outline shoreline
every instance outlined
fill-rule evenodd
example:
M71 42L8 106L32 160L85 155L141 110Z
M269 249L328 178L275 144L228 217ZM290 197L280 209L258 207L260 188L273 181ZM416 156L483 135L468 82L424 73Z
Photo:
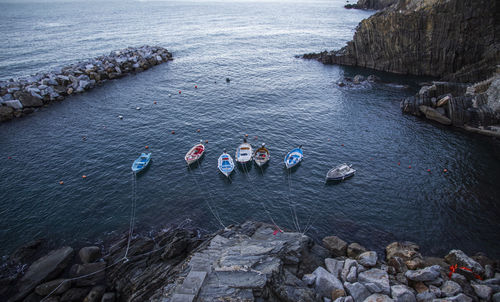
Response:
M85 246L77 250L66 246L34 255L41 244L35 241L19 249L10 255L7 266L3 265L0 280L0 294L12 301L21 301L26 298L30 301L40 301L44 296L46 301L65 301L72 297L73 301L89 301L90 297L112 297L118 301L142 301L146 299L158 300L160 296L173 298L195 271L206 280L212 274L230 274L228 293L240 298L248 294L242 291L234 292L230 288L257 287L271 291L270 295L280 296L278 300L268 301L316 301L325 297L332 301L342 297L342 302L361 302L373 295L386 295L385 299L396 299L393 286L404 287L405 295L416 296L417 301L429 301L440 298L462 301L478 301L478 290L474 289L475 284L487 292L487 301L500 291L500 261L490 259L482 252L470 257L458 250L452 250L444 257L427 257L420 254L419 246L411 242L399 241L391 243L385 247L385 256L369 250L356 242L348 243L336 236L326 236L320 244L304 234L280 230L267 223L248 221L240 225L231 225L224 229L208 234L195 227L171 226L146 235L122 233L117 239L100 246ZM363 274L368 271L388 276L387 283L371 286ZM475 274L461 270L454 271L457 276L447 279L448 267L458 263L459 267L471 267ZM452 281L460 285L460 293L455 290L453 296L441 294ZM285 293L278 289L284 284L282 278L295 280ZM203 282L194 288L200 295L204 292L201 287L211 288L211 282ZM21 271L6 277L5 272L11 266ZM227 251L248 251L232 255L229 262ZM209 266L208 254L219 259ZM257 255L264 263L251 265ZM424 277L430 274L432 280L418 280ZM209 297L214 299L217 294L208 292ZM252 291L255 299L262 294ZM274 272L278 262L282 268ZM278 261L267 262L270 256ZM485 281L481 281L473 274L479 275ZM254 271L261 271L261 275L254 275ZM217 253L207 253L215 249ZM250 265L246 268L242 263Z

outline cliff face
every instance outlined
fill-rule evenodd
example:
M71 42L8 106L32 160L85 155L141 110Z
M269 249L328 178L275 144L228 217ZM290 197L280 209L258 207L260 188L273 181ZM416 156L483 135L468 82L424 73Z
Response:
M362 21L359 25L352 41L340 50L315 54L304 55L304 58L315 58L326 64L336 64L358 66L396 73L440 77L450 81L474 82L487 78L493 74L500 59L500 44L495 35L500 29L500 24L496 21L496 0L400 0L398 3Z
M353 5L349 4L345 6L346 8L367 9L371 9L378 10L383 9L392 5L398 1L399 0L358 0L356 4Z

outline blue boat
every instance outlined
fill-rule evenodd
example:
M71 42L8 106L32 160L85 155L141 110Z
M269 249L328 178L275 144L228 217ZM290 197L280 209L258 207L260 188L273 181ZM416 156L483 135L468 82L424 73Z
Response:
M295 166L301 162L303 158L302 144L297 148L293 149L285 156L284 161L285 164L287 169L289 169Z
M151 153L141 153L141 155L136 159L132 165L132 170L134 173L138 173L144 169L149 163L151 159Z
M223 154L221 154L218 160L218 167L221 172L227 177L229 177L229 176L234 169L234 165L235 167L233 160L230 155L226 153L226 150L224 150Z

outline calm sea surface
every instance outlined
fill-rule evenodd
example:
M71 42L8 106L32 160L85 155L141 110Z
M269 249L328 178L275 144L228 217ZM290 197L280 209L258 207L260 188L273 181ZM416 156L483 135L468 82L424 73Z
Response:
M217 214L225 225L252 219L278 223L279 227L304 231L315 238L335 234L349 242L356 241L370 248L381 248L393 240L410 240L420 244L424 253L442 255L451 248L459 248L469 253L482 251L499 258L500 226L500 148L494 142L401 114L398 100L414 93L420 79L377 73L385 81L412 86L405 90L383 85L354 89L340 88L335 84L345 76L368 75L372 71L331 66L295 58L297 54L339 48L352 38L356 24L372 12L342 9L343 1L311 2L139 2L135 1L65 2L0 4L0 79L29 75L130 46L159 45L173 52L175 60L144 72L106 83L89 92L68 98L28 117L0 125L0 254L4 255L33 238L47 238L52 245L94 243L125 232L129 225L133 183L130 167L134 159L149 145L153 160L148 170L137 178L137 225L141 232L186 220L209 231L221 227L209 208ZM245 134L254 146L266 143L271 152L271 161L267 169L236 170L229 182L217 170L217 159L225 147L232 155ZM326 185L323 179L328 169L343 162L352 164L358 174L343 183ZM182 157L199 139L208 140L206 156L199 167L189 170ZM304 146L304 163L290 174L284 169L282 160L286 152L300 144Z

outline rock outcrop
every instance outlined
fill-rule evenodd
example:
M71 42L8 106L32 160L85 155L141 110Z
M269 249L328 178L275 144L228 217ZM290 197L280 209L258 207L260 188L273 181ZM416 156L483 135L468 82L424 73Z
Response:
M61 101L71 94L80 93L90 89L108 80L119 78L131 73L140 72L172 59L172 55L165 48L159 47L142 46L138 48L127 48L122 50L112 51L108 56L102 56L58 69L51 72L38 74L25 78L0 82L0 122L6 121L16 117L21 117L34 112L36 109L55 101Z
M304 55L303 58L316 59L326 64L335 64L357 66L395 73L439 77L447 81L467 82L471 83L483 80L493 74L500 59L500 41L496 33L500 32L500 24L497 20L498 3L494 0L399 0L399 2L362 21L358 26L352 41L340 50Z
M367 9L380 10L388 7L396 3L397 3L398 0L358 0L356 4L349 4L345 5L345 8L352 9L350 8L361 9Z

